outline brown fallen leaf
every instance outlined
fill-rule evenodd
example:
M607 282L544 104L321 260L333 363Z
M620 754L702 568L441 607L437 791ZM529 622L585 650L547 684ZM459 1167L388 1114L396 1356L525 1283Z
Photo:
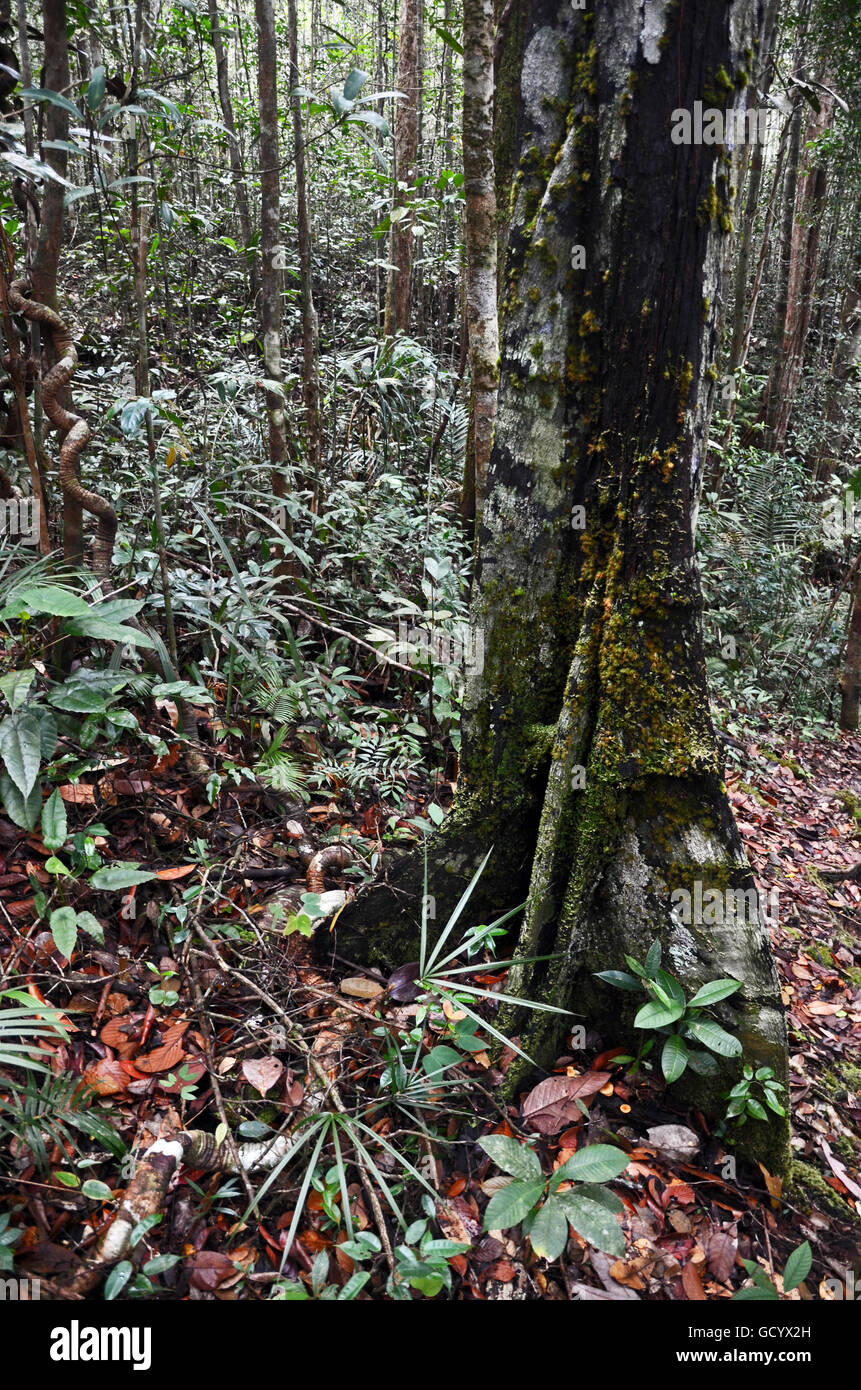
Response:
M362 976L343 979L340 984L340 989L343 994L355 998L368 1000L375 998L384 992L384 986L372 979Z
M706 1252L708 1270L719 1282L724 1283L728 1281L735 1264L737 1251L737 1244L733 1234L723 1230L713 1230L707 1241Z
M861 1199L861 1187L849 1174L845 1166L841 1161L834 1157L827 1142L823 1139L821 1143L822 1150L828 1164L834 1174L849 1192L857 1198Z
M550 1077L536 1086L524 1100L522 1110L523 1121L543 1135L554 1135L583 1113L577 1103L601 1090L610 1079L610 1072L589 1071L580 1076L562 1076Z
M279 1081L284 1071L283 1065L277 1057L272 1056L261 1058L244 1060L241 1069L246 1080L263 1096Z
M204 1291L213 1291L236 1276L237 1270L232 1260L226 1255L217 1251L201 1251L190 1261L191 1275L190 1281L193 1286Z
M481 1236L481 1222L477 1213L465 1198L457 1196L436 1203L437 1219L444 1236L451 1240L471 1244Z
M703 1289L699 1274L692 1263L687 1263L682 1270L682 1283L686 1298L692 1301L706 1301L706 1295Z
M129 1076L118 1059L103 1058L86 1069L83 1074L83 1080L98 1094L102 1096L108 1096L116 1094L126 1089L129 1080Z
M181 1041L177 1040L170 1042L166 1042L149 1053L135 1059L135 1066L138 1071L147 1074L153 1074L172 1070L181 1064L185 1056L185 1051Z

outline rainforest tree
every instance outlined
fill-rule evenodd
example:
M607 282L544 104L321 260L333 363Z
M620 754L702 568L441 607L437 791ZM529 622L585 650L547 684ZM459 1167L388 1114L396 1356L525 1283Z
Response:
M496 131L501 163L515 166L502 294L503 317L499 406L479 540L471 619L484 660L467 671L463 755L454 810L429 846L430 888L442 919L490 847L494 849L473 904L479 917L527 898L518 948L525 955L553 953L552 961L520 969L517 984L529 996L572 1010L596 1027L619 1008L593 972L624 965L625 952L640 957L658 936L670 968L690 990L717 976L735 976L744 989L721 1009L750 1059L786 1074L786 1039L779 990L762 915L732 907L754 885L722 782L721 751L709 713L694 536L714 384L724 240L730 230L734 158L724 144L673 143L671 113L696 104L727 111L740 101L758 44L762 7L750 0L636 8L626 0L605 0L588 13L563 0L528 0L520 23L504 31L500 70L518 83L515 120ZM419 892L423 865L413 856L338 921L346 956L360 949L395 966L408 958L403 895ZM545 1063L563 1049L558 1015L517 1019L525 1048ZM687 923L673 906L675 890L696 890L728 906ZM786 1134L769 1126L770 1157L782 1163Z

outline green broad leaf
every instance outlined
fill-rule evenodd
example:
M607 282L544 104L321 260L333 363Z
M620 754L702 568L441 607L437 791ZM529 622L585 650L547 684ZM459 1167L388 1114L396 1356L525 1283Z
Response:
M119 1263L115 1266L105 1283L104 1297L106 1301L112 1301L118 1297L125 1287L133 1272L132 1262L126 1260Z
M148 1276L153 1276L158 1275L173 1267L180 1261L181 1257L177 1255L172 1255L167 1254L157 1256L146 1262L142 1267L144 1273Z
M776 1289L772 1286L769 1290L763 1287L755 1286L742 1289L733 1294L731 1301L779 1301L779 1296Z
M0 752L8 774L25 799L29 796L38 779L41 761L41 730L39 720L31 713L19 712L4 721L0 727Z
M30 688L35 678L35 671L31 668L23 670L13 671L0 678L0 690L6 698L14 713L25 701Z
M76 117L79 121L83 121L83 116L73 102L58 92L44 88L27 87L19 90L17 96L36 103L47 103L65 110Z
M624 1237L617 1219L603 1204L586 1195L582 1189L561 1193L557 1198L570 1224L579 1235L597 1249L618 1257L623 1256L625 1249Z
M596 1203L613 1215L621 1215L625 1209L624 1204L620 1198L608 1188L599 1185L587 1184L581 1184L575 1191L575 1195L585 1198Z
M4 768L0 773L0 799L7 814L16 825L31 832L36 826L42 807L41 783L37 782L28 797L24 797Z
M339 1290L337 1297L337 1301L353 1301L371 1277L369 1271L356 1271ZM180 1257L172 1257L177 1259Z
M492 1196L485 1211L484 1226L485 1231L507 1229L520 1223L537 1204L544 1192L545 1186L544 1180L529 1182L514 1180Z
M683 988L677 979L664 969L658 969L653 976L653 982L661 988L671 1006L681 1005L682 1008L686 1007L686 998Z
M643 986L637 978L625 972L611 971L596 972L596 977L613 986L620 989L633 992L641 992Z
M127 729L135 732L139 732L140 726L137 720L131 711L121 708L111 707L107 712L105 717L109 723L117 727Z
M646 973L642 965L631 956L626 954L625 958L629 967L639 978L644 979L646 978Z
M565 1248L568 1238L568 1220L565 1210L557 1197L549 1196L538 1211L532 1223L529 1234L529 1240L536 1255L549 1261L555 1261Z
M719 1067L715 1059L710 1053L690 1050L688 1054L688 1064L696 1074L704 1076L712 1076L718 1073Z
M377 112L370 110L351 111L345 118L345 123L359 123L371 125L381 133L385 138L392 134L389 124L385 118Z
M154 872L142 870L134 863L122 861L117 861L96 871L90 880L90 887L99 891L114 891L123 889L152 880L157 877Z
M45 871L54 876L61 877L72 877L71 872L67 866L55 855L50 855L44 864Z
M684 1004L675 1004L669 1007L659 1002L650 1001L639 1010L634 1020L634 1027L648 1029L663 1027L678 1021L686 1010Z
M688 1049L683 1039L677 1035L672 1035L667 1038L662 1051L661 1065L665 1080L669 1085L679 1079L687 1067L689 1056Z
M760 1102L752 1097L747 1099L746 1106L747 1113L754 1118L761 1120L766 1121L768 1117L766 1111Z
M781 1103L777 1095L767 1089L765 1092L765 1102L769 1109L778 1115L785 1116L786 1112L785 1106Z
M330 98L332 108L337 118L342 118L352 110L354 105L353 101L345 98L341 92L333 91Z
M707 1007L731 995L741 988L741 982L727 978L709 982L701 987L689 1002L689 1007Z
M32 712L40 721L40 748L42 760L47 761L53 758L56 747L58 734L56 720L51 711L43 707L39 707Z
M433 25L434 30L447 46L451 48L458 55L462 56L464 51L463 47L457 39L446 29L438 25Z
M61 849L67 838L67 816L65 805L58 789L55 789L42 808L41 825L43 841L47 848L54 850Z
M812 1252L809 1242L805 1241L790 1254L785 1267L783 1277L784 1292L789 1292L798 1287L806 1278L810 1271L812 1264Z
M77 1174L63 1170L56 1170L53 1175L56 1180L63 1186L70 1188L76 1189L81 1186L81 1181Z
M346 100L351 101L355 100L359 95L366 83L368 79L369 74L358 68L353 68L345 80L343 91L343 95Z
M650 947L644 962L644 968L646 973L649 977L653 976L660 966L662 955L662 950L660 940L656 939Z
M533 1150L513 1138L500 1135L490 1135L480 1140L479 1145L503 1171L520 1180L527 1181L539 1180L542 1176L540 1161Z
M100 945L104 945L104 929L102 925L94 915L88 911L81 911L77 913L76 924L78 928L97 941Z
M743 1049L741 1041L727 1032L716 1023L708 1019L699 1019L686 1024L688 1033L703 1045L719 1055L728 1057L740 1055Z
M435 1047L423 1058L422 1065L425 1072L431 1077L444 1071L450 1067L461 1063L463 1059L460 1054L449 1047L441 1045Z
M87 105L90 111L95 112L104 98L106 87L106 70L103 65L99 65L93 71L87 85L86 98Z
M573 1155L566 1163L556 1170L553 1176L555 1180L578 1181L597 1183L607 1181L619 1176L627 1166L629 1159L626 1154L614 1146L603 1144L586 1146Z
M154 644L151 638L134 628L115 622L93 616L85 618L77 618L66 623L66 630L72 635L90 636L95 639L133 645L152 649Z
M25 612L32 614L39 613L62 617L83 616L89 612L89 606L80 596L58 586L33 584L16 589L0 612L0 618L6 619L16 617Z
M105 1183L95 1179L88 1179L83 1185L81 1190L83 1195L91 1200L102 1201L109 1201L113 1199L113 1192Z
M51 705L62 710L74 713L104 713L108 707L108 701L103 693L89 686L73 682L68 682L50 693L47 698Z
M49 923L52 937L59 952L69 961L73 953L77 940L77 934L76 913L74 908L65 906L52 911Z

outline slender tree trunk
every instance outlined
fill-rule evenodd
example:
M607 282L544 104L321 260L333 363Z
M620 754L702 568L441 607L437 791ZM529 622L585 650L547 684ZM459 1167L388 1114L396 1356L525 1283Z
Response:
M228 151L236 205L244 248L247 252L251 242L252 228L247 192L247 180L238 139L230 90L227 54L224 45L219 16L218 0L208 0L211 40L215 58L218 95L224 125L228 135ZM253 260L249 265L249 282L252 298L256 298L258 277L256 265Z
M493 148L494 59L493 0L464 0L463 113L463 156L465 181L466 263L466 302L472 382L470 420L465 463L462 513L470 535L482 514L496 413L499 372L499 332L497 310L497 235Z
M319 352L319 325L313 295L311 247L311 231L305 158L305 145L301 114L301 98L295 94L291 96L297 205L297 232L300 268L300 286L303 336L303 363L302 376L305 411L306 460L309 476L317 497L322 482L321 473L322 448L318 366ZM288 0L288 12L291 89L296 89L300 80L298 58L298 25L296 0Z
M400 0L400 15L398 61L396 85L403 98L397 102L395 114L395 167L397 188L392 215L390 262L393 267L388 276L384 331L388 337L397 332L407 333L410 328L412 251L413 231L411 207L416 169L418 126L417 121L418 73L417 69L419 0Z
M788 261L786 265L785 293L781 295L782 326L780 349L774 358L769 381L766 418L771 448L782 453L786 444L788 426L800 382L816 284L822 218L824 213L827 181L824 163L820 161L802 175L794 191L789 181L787 192L785 235L789 232ZM804 140L806 146L821 137L831 123L835 101L828 92L821 92L820 111L807 124ZM794 139L791 169L798 170L798 149Z
M65 189L62 183L47 178L41 203L39 234L29 274L33 297L53 311L58 312L57 286L58 270L63 231ZM44 0L42 16L45 56L42 85L50 90L66 93L70 79L65 0ZM49 146L42 151L42 158L64 180L67 174L68 156L63 144L69 140L69 114L61 107L47 103L44 116L44 137ZM83 564L83 505L74 492L64 488L62 509L64 558L73 565ZM57 360L52 333L42 333L45 368L53 367ZM61 399L68 401L68 392L61 390Z
M786 1080L786 1036L778 982L749 867L724 788L719 745L710 719L693 530L705 459L720 297L722 216L731 194L716 150L670 140L672 111L692 108L719 68L735 80L755 39L751 0L667 7L646 27L631 0L606 0L586 17L564 0L527 2L521 62L516 192L506 271L500 395L473 597L473 648L466 672L462 770L453 810L429 845L429 883L440 922L489 848L493 852L468 909L472 923L528 897L519 949L555 957L513 972L512 989L575 1012L609 1043L632 1038L631 1017L593 976L661 938L668 966L689 992L717 976L732 975L744 990L718 1009L753 1064L767 1064ZM400 890L421 892L422 864L411 858L338 919L339 951L353 960L358 949L397 966L416 949ZM506 1019L536 1060L549 1065L563 1048L566 1025L551 1013ZM677 889L727 896L726 915L715 921L683 920L672 896ZM775 1172L788 1160L787 1129L779 1121L743 1138ZM715 1110L733 1063L720 1079L697 1078L693 1095Z
M261 197L261 232L260 307L264 360L267 377L276 384L283 381L281 350L281 301L280 188L276 34L273 0L255 0L258 47L258 92L260 128L259 147ZM276 496L285 496L287 490L283 469L288 457L284 400L281 391L271 390L266 393L269 452L273 491Z

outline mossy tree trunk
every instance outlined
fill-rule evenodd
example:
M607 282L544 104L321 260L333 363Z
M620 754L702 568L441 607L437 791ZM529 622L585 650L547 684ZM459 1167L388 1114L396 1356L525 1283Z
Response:
M695 104L730 106L753 57L757 6L749 1L632 7L629 0L602 0L594 14L573 10L568 0L532 0L524 26L515 140L519 152L506 264L499 408L481 529L471 617L485 660L467 671L463 762L454 810L429 846L430 883L439 919L488 848L495 847L469 920L528 899L519 944L521 954L556 952L552 963L521 968L512 983L528 996L574 1010L589 1027L615 1043L626 1035L619 995L593 980L596 969L624 967L625 951L642 957L654 937L663 941L666 964L691 992L707 980L730 974L743 982L744 992L718 1007L724 1023L741 1037L748 1058L786 1075L786 1039L779 989L761 913L728 912L712 924L685 923L672 905L673 890L750 890L754 886L722 781L719 747L710 718L693 536L706 449L721 296L722 238L730 228L729 155L719 146L673 144L671 113ZM365 952L395 964L410 958L409 895L420 883L421 864L411 860L337 923L354 953L365 930ZM564 1047L556 1015L525 1014L508 1020L532 1055L546 1064ZM784 1162L786 1133L761 1123L775 1168Z

